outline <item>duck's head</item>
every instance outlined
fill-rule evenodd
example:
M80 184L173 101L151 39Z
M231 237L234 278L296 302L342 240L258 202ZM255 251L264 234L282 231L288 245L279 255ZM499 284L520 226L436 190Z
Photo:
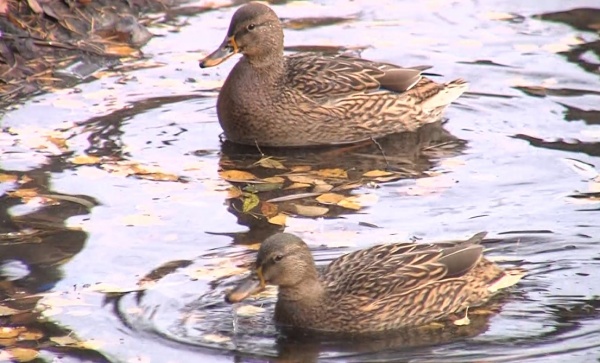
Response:
M223 62L234 54L240 53L247 57L250 63L261 63L274 57L281 57L283 50L283 32L281 23L278 17L272 9L266 5L258 2L251 2L238 9L232 17L228 32L223 42L218 49L200 61L200 67L203 68L215 66Z
M258 253L253 273L247 278L243 280L232 290L226 296L226 301L233 303L241 301L251 295L262 291L266 285L277 285L281 288L292 287L310 278L316 278L316 270L314 261L311 252L306 243L296 236L288 233L278 233L268 238L262 243Z

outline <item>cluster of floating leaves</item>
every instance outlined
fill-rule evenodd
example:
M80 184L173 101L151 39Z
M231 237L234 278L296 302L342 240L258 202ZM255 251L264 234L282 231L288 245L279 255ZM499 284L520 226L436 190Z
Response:
M234 185L228 191L228 199L242 202L233 205L239 212L253 215L259 218L266 218L270 223L278 225L285 225L287 216L291 215L305 217L325 217L334 215L335 209L340 208L349 211L358 211L377 202L378 196L373 193L350 194L351 191L363 186L376 187L380 183L398 180L404 176L399 173L382 170L374 170L366 172L356 178L351 178L346 170L338 168L331 168L313 169L313 167L300 165L286 167L284 161L269 157L263 157L253 165L271 171L267 177L259 177L249 171L233 169L219 171L220 177Z

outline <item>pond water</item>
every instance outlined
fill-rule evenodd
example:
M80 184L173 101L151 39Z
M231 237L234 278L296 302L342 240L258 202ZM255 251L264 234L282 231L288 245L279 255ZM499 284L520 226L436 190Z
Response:
M286 46L360 52L361 57L405 65L432 65L437 80L465 79L471 83L470 92L448 108L443 124L431 124L412 134L394 135L379 142L386 156L373 144L326 150L262 151L222 143L214 105L219 88L235 61L211 69L199 70L197 61L220 44L236 6L228 6L173 20L174 26L150 29L158 35L143 50L147 58L104 73L73 88L40 95L3 114L1 142L0 326L0 361L12 354L39 354L39 362L261 362L265 361L492 362L598 362L600 346L600 179L593 165L600 167L600 9L597 0L545 1L467 0L445 1L279 1L272 7L286 21ZM467 237L488 230L487 255L505 265L527 269L527 278L488 308L491 313L472 316L470 326L420 334L399 334L348 342L323 339L296 340L277 332L270 319L273 303L273 292L234 308L222 302L223 292L246 272L259 242L282 227L306 240L322 264L344 253L380 242L414 240L433 241ZM279 202L271 199L315 191L318 184L332 186L351 203L345 207L317 203L314 195Z

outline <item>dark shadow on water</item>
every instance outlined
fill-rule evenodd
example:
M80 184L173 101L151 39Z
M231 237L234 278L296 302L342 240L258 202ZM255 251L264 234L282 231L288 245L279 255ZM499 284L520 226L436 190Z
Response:
M534 15L533 17L543 20L562 23L582 31L588 31L597 32L599 27L600 9L594 8L578 8L565 11L553 12ZM591 61L589 57L582 56L589 52L595 54L596 59L600 59L600 41L596 40L589 42L573 46L570 50L559 53L564 55L569 62L576 64L583 69L588 72L600 75L600 63Z
M99 352L86 348L73 346L68 347L55 344L50 338L70 336L75 343L78 339L76 333L58 324L44 315L45 306L39 306L39 302L44 298L44 293L52 290L63 277L62 266L78 254L84 247L88 236L86 232L65 226L65 221L73 216L90 214L92 207L98 204L93 198L82 195L71 195L55 192L49 189L51 172L62 172L68 167L58 158L52 160L50 164L26 172L6 170L1 170L0 174L13 176L14 182L7 188L8 192L0 197L0 307L4 312L0 317L0 328L4 330L3 338L6 338L7 332L15 332L15 337L1 340L0 346L9 349L22 348L41 351L75 361L100 362L110 361ZM12 215L10 209L23 205L31 198L37 198L41 201L39 207L18 216Z
M348 214L361 212L336 205L323 205L315 200L316 196L329 192L349 196L351 192L363 187L375 188L382 183L404 179L413 179L422 177L442 159L458 155L466 148L466 142L457 138L444 129L441 122L424 125L417 132L403 133L389 136L376 141L368 141L358 144L332 148L313 148L273 149L242 146L227 142L223 143L220 164L222 171L242 171L252 173L259 180L267 178L281 178L274 182L269 179L267 183L257 184L249 183L242 180L230 180L231 184L237 187L243 192L252 193L258 204L249 211L246 207L250 196L245 195L227 200L229 211L238 218L238 224L250 227L248 232L227 234L233 238L235 243L254 243L262 240L282 228L277 225L271 224L261 213L265 206L290 214L308 217L340 218ZM306 215L302 207L328 209L325 213L318 215ZM368 177L364 174L375 170L389 172L389 175L381 177ZM264 166L260 163L266 159L277 160L281 168L275 168L271 165ZM346 174L341 177L329 176L329 170L338 170ZM291 199L306 193L306 198ZM304 183L297 183L298 179Z
M584 142L577 140L569 140L559 139L552 141L548 141L538 138L522 134L518 134L511 137L526 141L532 146L546 149L582 153L592 156L600 156L600 143L594 142Z

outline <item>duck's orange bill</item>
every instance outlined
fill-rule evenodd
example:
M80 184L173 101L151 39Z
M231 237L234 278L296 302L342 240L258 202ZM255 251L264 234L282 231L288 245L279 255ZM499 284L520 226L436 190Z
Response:
M256 269L256 273L243 280L226 295L225 300L230 303L236 303L241 301L252 295L260 292L264 290L266 285L264 278L262 274L262 266Z
M235 40L234 36L225 38L225 39L218 49L200 61L199 66L202 68L212 67L220 64L226 60L234 54L238 53L239 49Z

